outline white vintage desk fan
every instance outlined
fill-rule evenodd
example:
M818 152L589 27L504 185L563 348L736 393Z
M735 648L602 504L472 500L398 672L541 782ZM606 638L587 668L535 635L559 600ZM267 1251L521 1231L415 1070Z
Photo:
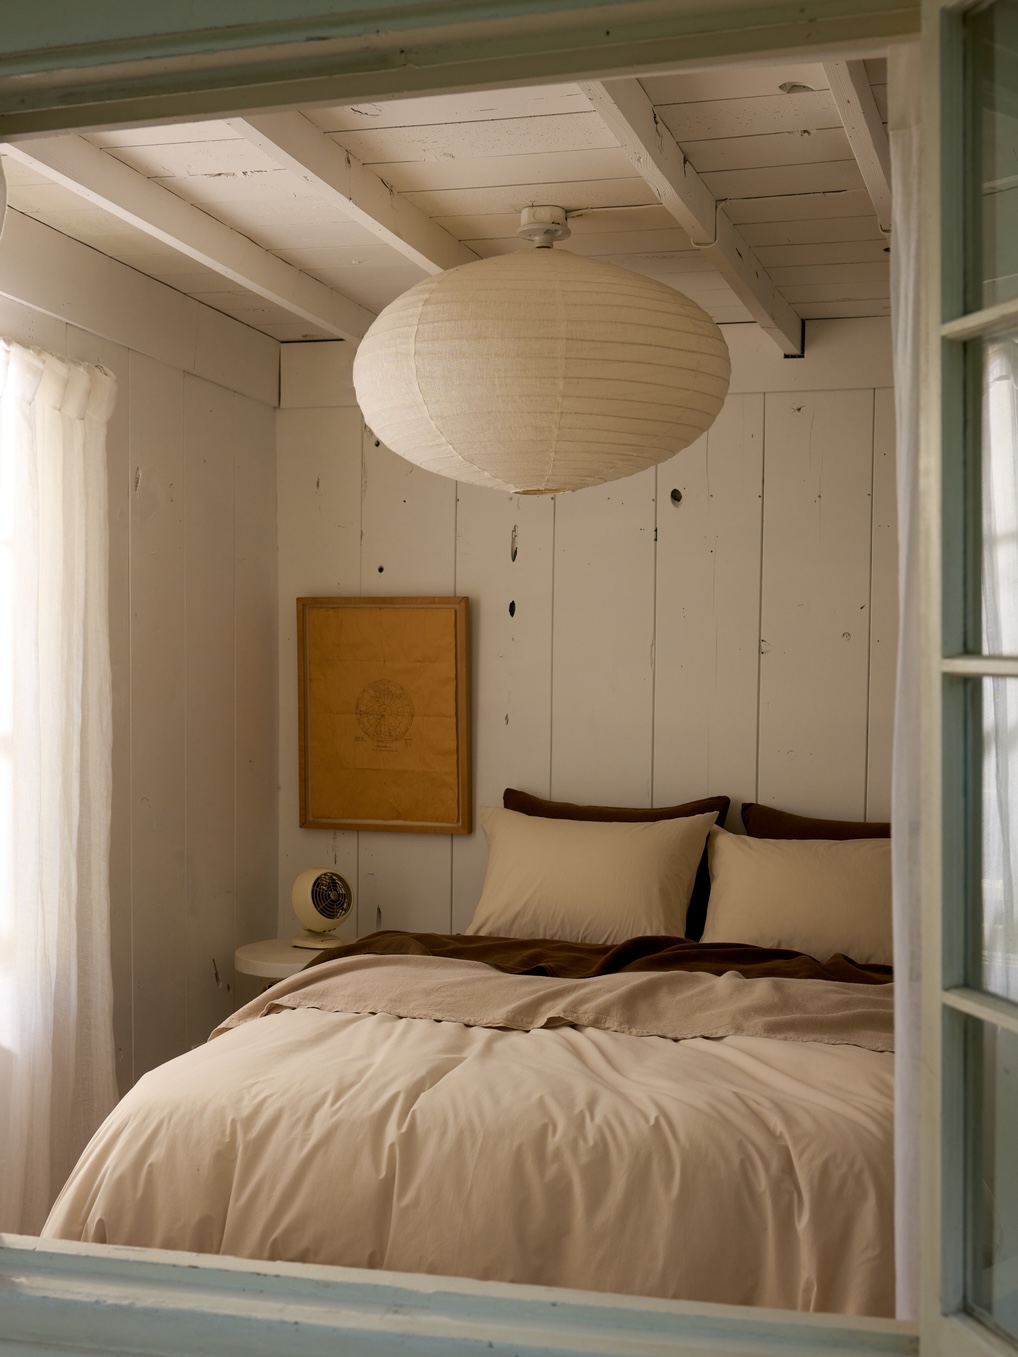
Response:
M292 888L292 905L298 920L304 927L304 931L292 939L292 946L310 949L321 949L337 945L337 940L330 935L351 912L353 901L352 889L344 877L330 868L312 868L299 873Z

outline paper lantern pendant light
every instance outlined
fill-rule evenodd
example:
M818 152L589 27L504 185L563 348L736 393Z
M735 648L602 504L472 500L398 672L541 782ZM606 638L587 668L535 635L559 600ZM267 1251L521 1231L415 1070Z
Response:
M724 400L730 378L730 356L719 328L697 304L665 285L609 263L550 248L537 248L458 266L413 286L380 313L361 342L352 368L356 394L367 424L385 446L423 468L465 482L521 493L550 493L573 490L628 476L678 453L710 427Z

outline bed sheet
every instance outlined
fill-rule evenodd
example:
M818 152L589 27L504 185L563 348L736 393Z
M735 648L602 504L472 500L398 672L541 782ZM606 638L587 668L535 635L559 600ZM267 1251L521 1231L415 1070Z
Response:
M440 1016L340 1011L367 982L359 957L328 964L271 990L249 1015L202 1047L145 1076L98 1132L53 1210L45 1232L52 1237L549 1285L704 1301L876 1315L893 1314L892 1055L847 1041L736 1035L676 1039L551 1020L537 1026L472 1025L442 1017L442 995L458 984L436 984L435 958L388 958L391 996L371 1006L403 1009L424 971ZM306 1007L286 997L331 984L338 996ZM877 986L867 1000L890 1005L890 986ZM440 960L438 967L471 968L480 963ZM375 973L370 992L382 994L387 982ZM819 988L823 981L785 981Z

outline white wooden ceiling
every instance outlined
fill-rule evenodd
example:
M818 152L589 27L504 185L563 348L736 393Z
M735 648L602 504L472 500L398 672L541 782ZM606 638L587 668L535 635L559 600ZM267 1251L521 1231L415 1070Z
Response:
M282 341L361 334L370 317L415 282L453 263L531 247L515 234L525 205L552 204L567 209L572 236L561 247L645 273L695 298L718 322L750 321L753 313L717 252L695 247L668 200L657 192L639 149L619 144L592 86L560 85L327 108L259 118L128 129L22 143L4 150L11 206ZM889 238L881 232L868 189L830 83L837 68L786 62L644 78L634 93L651 101L656 148L670 150L710 210L712 197L735 227L738 250L754 257L763 298L769 288L801 318L884 315L889 312ZM854 68L871 89L880 118L886 119L885 62L869 61Z

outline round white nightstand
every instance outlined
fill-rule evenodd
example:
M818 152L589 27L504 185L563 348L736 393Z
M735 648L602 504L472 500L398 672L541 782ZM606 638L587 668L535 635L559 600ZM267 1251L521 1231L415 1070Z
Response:
M237 972L273 981L285 978L297 972L320 954L321 949L299 948L291 945L288 939L272 939L247 944L235 949L235 968Z

